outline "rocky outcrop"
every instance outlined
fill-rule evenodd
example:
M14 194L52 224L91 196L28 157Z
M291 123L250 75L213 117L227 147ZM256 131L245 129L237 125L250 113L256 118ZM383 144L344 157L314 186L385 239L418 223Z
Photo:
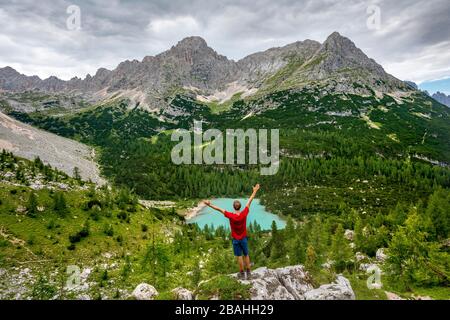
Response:
M449 107L450 107L450 95L448 96L445 94L438 91L432 95L432 98L441 103Z
M331 284L326 284L319 287L319 288L308 291L303 295L306 300L355 300L355 295L350 284L349 280L342 276L343 275L338 275L336 281Z
M238 280L244 284L251 284L250 291L251 300L343 300L347 300L356 299L349 281L344 277L339 275L334 283L323 285L316 289L313 289L312 280L309 274L302 265L292 266L274 269L269 269L265 267L258 268L252 272L252 276L250 280ZM233 277L237 278L237 274L234 274Z
M387 259L387 255L385 251L387 249L383 248L379 248L376 252L376 258L377 260L382 262L386 260Z
M353 241L355 237L355 232L353 230L347 229L344 234L345 238L350 241Z
M171 291L174 296L176 300L192 300L194 299L194 295L193 292L187 289L181 287L177 287L179 288L176 288Z
M141 283L136 287L132 293L132 297L133 297L137 300L153 300L154 297L158 295L158 292L153 286L146 283Z

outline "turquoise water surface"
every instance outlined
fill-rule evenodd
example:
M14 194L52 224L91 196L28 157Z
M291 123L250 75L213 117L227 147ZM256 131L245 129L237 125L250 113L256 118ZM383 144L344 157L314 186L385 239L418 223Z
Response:
M259 199L254 199L251 205L248 217L247 218L247 227L251 222L255 221L260 225L263 230L270 230L271 228L272 221L276 222L278 229L283 229L286 223L278 216L267 211L263 205L261 205ZM208 207L206 207L201 210L197 216L187 221L189 223L197 223L199 227L203 229L205 225L211 226L212 225L216 228L219 226L223 226L229 229L229 219L225 218L221 213ZM234 212L232 204L235 199L229 198L221 198L212 200L211 203L230 212ZM241 203L243 208L249 199L245 198L243 199L238 199Z

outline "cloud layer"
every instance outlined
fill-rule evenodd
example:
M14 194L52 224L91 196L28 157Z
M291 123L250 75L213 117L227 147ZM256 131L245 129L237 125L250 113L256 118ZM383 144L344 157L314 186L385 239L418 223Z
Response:
M180 0L124 1L114 0L68 1L64 0L40 1L24 0L14 1L0 0L0 67L9 65L28 75L36 74L43 78L54 75L66 80L74 76L84 77L87 73L94 74L99 67L114 68L123 60L141 59L147 55L155 55L171 47L184 37L194 35L202 36L217 52L236 60L254 52L304 39L323 41L335 30L351 39L368 55L384 66L386 70L398 78L421 82L450 77L450 2L446 0L370 0L290 0L268 1L223 0L219 3L205 0ZM81 11L80 22L81 30L69 30L66 23L69 15L66 11L70 5L78 5ZM368 28L367 19L373 17L370 5L376 5L380 10L380 28Z

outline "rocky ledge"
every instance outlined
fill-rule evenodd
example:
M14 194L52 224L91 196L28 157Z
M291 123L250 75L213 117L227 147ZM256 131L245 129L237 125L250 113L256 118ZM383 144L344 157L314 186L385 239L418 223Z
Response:
M269 269L264 266L253 271L251 279L247 280L238 280L243 284L250 285L250 300L355 300L355 295L348 279L338 274L334 283L322 285L315 289L312 284L312 278L302 265L297 265L274 269ZM135 299L142 300L152 300L159 293L150 285L142 283L135 290L132 295ZM193 300L197 298L194 293L184 288L177 288L172 291L175 299L182 300ZM232 274L231 277L238 279L238 274ZM217 295L210 299L221 299Z
M244 284L251 284L250 288L251 300L355 300L355 295L350 284L349 280L339 274L334 283L322 285L318 288L313 288L312 282L312 278L302 265L297 265L274 269L269 269L265 267L258 268L252 272L252 276L250 280L238 280ZM231 275L237 278L237 274Z

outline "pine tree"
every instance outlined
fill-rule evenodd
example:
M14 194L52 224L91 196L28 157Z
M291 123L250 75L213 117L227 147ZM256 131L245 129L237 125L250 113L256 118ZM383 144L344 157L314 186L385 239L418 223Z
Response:
M54 209L61 217L65 217L69 211L68 208L64 194L61 192L57 192L54 197Z
M290 217L288 217L285 229L284 228L284 233L286 236L285 238L289 240L294 238L295 236L295 226L292 218Z
M387 277L389 278L391 283L395 284L402 290L417 286L428 286L449 283L450 277L448 271L450 267L450 253L440 250L441 244L434 242L428 242L426 229L427 225L423 218L414 210L412 210L405 222L404 226L400 226L392 238L388 250L388 257L385 264Z
M428 205L425 214L429 221L429 228L428 228L433 239L439 240L446 239L450 238L450 190L438 189L430 196Z
M348 264L352 258L352 251L349 245L347 240L344 235L344 229L342 225L338 223L338 226L333 237L332 236L332 241L330 257L334 262L334 266L338 271L342 271Z
M306 260L305 265L308 269L313 270L317 269L317 255L315 251L313 246L309 245L308 246L306 250Z
M270 256L271 260L275 261L282 258L286 255L285 245L280 231L278 231L277 226L275 221L273 221L271 226L272 232L271 247Z
M31 192L28 199L27 206L27 215L29 215L31 217L36 217L36 216L38 212L37 208L38 204L37 197L35 193L33 192Z
M305 263L306 259L306 250L305 243L303 242L299 236L297 236L294 241L291 250L290 255L290 259L293 264L301 264Z
M79 168L78 167L74 167L73 172L73 176L75 180L80 181L81 181L81 177Z

